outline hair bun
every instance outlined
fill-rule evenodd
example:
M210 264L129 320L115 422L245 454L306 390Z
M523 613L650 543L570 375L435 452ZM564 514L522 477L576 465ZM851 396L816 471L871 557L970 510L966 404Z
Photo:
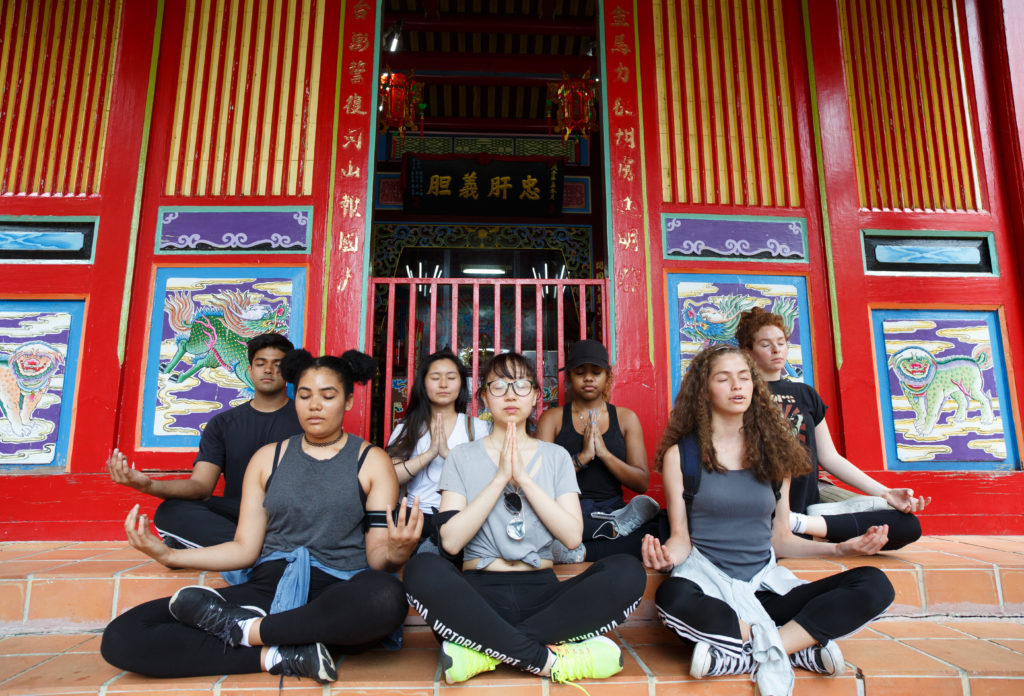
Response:
M351 349L339 356L342 363L354 382L364 384L372 379L375 375L377 371L377 361L370 356L358 350Z
M310 352L304 349L296 349L290 351L282 358L279 369L285 381L292 384L296 384L299 377L305 370L308 366L312 364L314 359Z

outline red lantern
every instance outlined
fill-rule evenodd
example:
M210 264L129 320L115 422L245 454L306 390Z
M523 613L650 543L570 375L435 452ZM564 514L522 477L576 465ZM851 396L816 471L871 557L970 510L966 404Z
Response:
M557 121L556 131L564 134L563 137L566 141L575 130L585 137L589 137L589 132L596 127L597 82L588 71L580 78L571 79L563 73L563 80L558 83L548 83L548 118L554 108Z
M418 114L422 131L423 116L426 106L423 102L423 84L412 79L413 73L408 76L402 73L394 72L387 68L380 78L378 99L379 103L378 123L380 131L384 133L391 129L397 130L404 140L404 129L415 127Z

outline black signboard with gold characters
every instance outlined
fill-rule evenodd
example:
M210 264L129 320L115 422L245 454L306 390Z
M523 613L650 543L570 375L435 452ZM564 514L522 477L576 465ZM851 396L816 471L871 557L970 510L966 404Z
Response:
M406 153L403 159L403 206L405 212L488 217L543 217L560 215L562 211L564 159L544 156L520 157L486 155L430 155Z

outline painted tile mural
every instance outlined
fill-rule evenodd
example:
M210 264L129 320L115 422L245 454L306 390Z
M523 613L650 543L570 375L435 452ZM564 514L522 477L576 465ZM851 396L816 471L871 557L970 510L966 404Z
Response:
M887 453L890 468L915 469L1013 469L1017 456L1010 402L1002 398L1008 391L998 318L994 312L885 310L874 312L876 352Z
M68 444L74 410L73 405L84 303L79 301L48 301L0 301L0 425L0 469L47 466L66 467Z
M145 447L197 447L201 430L214 414L245 402L252 396L252 385L248 374L247 339L268 332L283 333L301 346L305 288L305 269L286 267L258 268L164 268L158 270L151 316L140 444Z
M668 274L669 323L672 349L671 362L671 390L673 397L692 358L705 347L723 342L735 345L735 332L741 313L758 306L781 315L791 337L785 373L791 379L813 384L813 368L810 359L805 360L805 348L809 343L809 319L805 278L798 276L773 276L709 274Z

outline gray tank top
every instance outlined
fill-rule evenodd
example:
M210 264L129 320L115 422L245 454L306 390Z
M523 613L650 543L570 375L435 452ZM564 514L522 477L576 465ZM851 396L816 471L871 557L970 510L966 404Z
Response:
M750 470L718 472L705 469L701 474L699 490L693 500L690 518L690 537L693 545L730 577L746 581L753 577L770 559L772 513L777 502L770 483L758 481Z
M362 439L349 433L346 443L335 456L327 460L317 460L301 450L301 435L290 437L287 448L267 483L264 505L269 517L261 557L276 551L289 552L300 546L307 547L311 555L329 567L338 570L353 570L367 567L363 523L365 512L365 497L358 480L359 454Z

